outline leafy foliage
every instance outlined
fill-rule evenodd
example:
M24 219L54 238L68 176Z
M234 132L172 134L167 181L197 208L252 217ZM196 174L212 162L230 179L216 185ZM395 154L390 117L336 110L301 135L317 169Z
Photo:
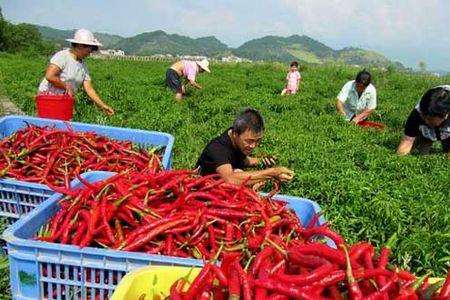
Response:
M198 79L204 90L188 89L188 96L183 104L177 104L164 85L164 75L169 63L153 62L100 61L90 60L88 64L94 84L104 101L116 109L116 115L110 118L102 114L82 92L77 97L75 119L79 121L167 132L175 135L174 168L191 168L207 142L227 128L240 108L251 105L261 111L266 121L266 132L261 148L264 152L281 158L281 164L292 168L296 173L295 181L283 187L282 193L300 196L314 200L320 204L332 226L350 241L367 240L378 246L384 245L392 235L396 235L398 239L393 249L395 263L402 266L406 265L419 275L431 270L433 276L442 276L450 265L450 220L449 163L444 155L396 157L395 152L407 116L426 89L449 81L449 77L445 78L399 73L392 69L388 71L372 70L378 92L379 104L374 120L383 123L388 128L382 132L357 128L341 119L335 112L335 97L344 83L354 77L358 69L339 66L302 66L303 85L299 94L287 97L279 96L288 66L279 64L211 65L212 74L199 74ZM34 95L47 63L44 59L0 55L0 80L6 94L28 114L35 115ZM434 145L434 152L440 151L440 145Z
M55 48L53 43L44 42L39 32L34 25L27 24L21 24L15 25L11 23L6 20L0 15L0 51L4 51L12 53L17 53L22 52L46 54L53 52Z

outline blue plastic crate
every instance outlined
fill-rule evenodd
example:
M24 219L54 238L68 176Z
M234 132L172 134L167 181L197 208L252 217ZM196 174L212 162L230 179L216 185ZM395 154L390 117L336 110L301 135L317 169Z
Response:
M167 133L135 129L106 126L75 122L68 122L75 132L94 132L98 134L103 135L115 140L128 140L138 145L143 148L150 148L154 146L158 146L165 147L162 163L165 169L170 169L172 165L172 159L171 157L174 140L173 136ZM56 128L63 129L67 128L64 121L54 120L34 117L22 116L7 116L0 119L0 139L2 139L25 127L27 123L40 126L54 125Z
M150 265L183 266L203 266L202 260L145 254L133 252L102 249L89 247L81 248L75 246L44 242L32 240L41 226L47 223L50 218L59 210L58 200L62 194L55 194L33 211L28 214L11 226L4 232L3 237L7 244L10 263L10 279L13 299L41 299L45 297L52 299L71 299L70 295L75 299L93 299L97 296L101 299L110 297L123 276L134 268ZM290 196L277 195L274 198L289 202L289 206L297 213L303 224L307 224L315 213L320 212L320 207L313 201ZM92 182L102 180L115 174L108 172L89 172L82 175L86 180ZM74 180L72 187L83 186L79 181ZM319 223L324 221L323 216Z
M0 181L0 217L8 220L9 224L13 223L23 215L30 212L45 200L55 193L45 185L14 180L4 179Z
M0 181L0 219L8 224L12 224L22 216L28 213L49 197L55 193L45 185L24 182L13 180L4 179ZM7 255L6 245L4 241L0 239L1 255Z

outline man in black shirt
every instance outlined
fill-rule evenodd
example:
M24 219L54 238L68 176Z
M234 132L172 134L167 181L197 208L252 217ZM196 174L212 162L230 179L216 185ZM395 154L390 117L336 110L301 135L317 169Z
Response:
M234 122L232 127L224 131L222 135L211 140L205 148L197 162L196 166L199 168L200 174L205 175L217 173L226 181L232 183L239 184L250 177L248 184L252 185L261 184L271 178L276 178L283 182L290 181L293 177L293 172L285 167L272 167L275 163L276 158L272 157L264 157L261 159L249 156L259 144L264 134L264 122L262 117L258 111L248 108L239 113ZM261 163L270 168L257 171L244 171L243 169L247 167L254 167Z
M443 151L447 154L450 160L450 95L450 85L438 86L427 91L417 105L410 114L406 123L404 134L397 149L398 155L404 155L410 153L413 147L416 146L421 154L427 154L430 150L433 142L437 141L441 141L443 147Z

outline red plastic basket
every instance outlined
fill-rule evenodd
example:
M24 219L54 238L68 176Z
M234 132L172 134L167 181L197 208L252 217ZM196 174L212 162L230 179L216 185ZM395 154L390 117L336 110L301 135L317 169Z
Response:
M383 130L385 128L384 125L381 124L376 122L368 121L360 121L358 124L359 126L364 127L370 127L375 128L379 130Z
M71 120L73 116L74 98L68 95L56 95L44 94L40 94L36 96L36 102L38 114L39 117L44 118L54 119L61 120Z

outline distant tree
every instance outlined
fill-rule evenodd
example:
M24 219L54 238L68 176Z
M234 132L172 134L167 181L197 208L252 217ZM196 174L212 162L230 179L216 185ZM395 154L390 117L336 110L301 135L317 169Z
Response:
M423 73L427 72L427 66L425 62L424 61L420 61L419 64L420 71Z
M15 25L7 21L3 16L0 7L0 51L15 53L22 52L29 52L43 54L49 54L55 50L55 44L43 41L41 34L36 27L30 24L23 24Z
M2 14L1 7L0 8L0 51L5 51L6 46L5 45L5 33L7 29L8 22L5 20L4 19Z

